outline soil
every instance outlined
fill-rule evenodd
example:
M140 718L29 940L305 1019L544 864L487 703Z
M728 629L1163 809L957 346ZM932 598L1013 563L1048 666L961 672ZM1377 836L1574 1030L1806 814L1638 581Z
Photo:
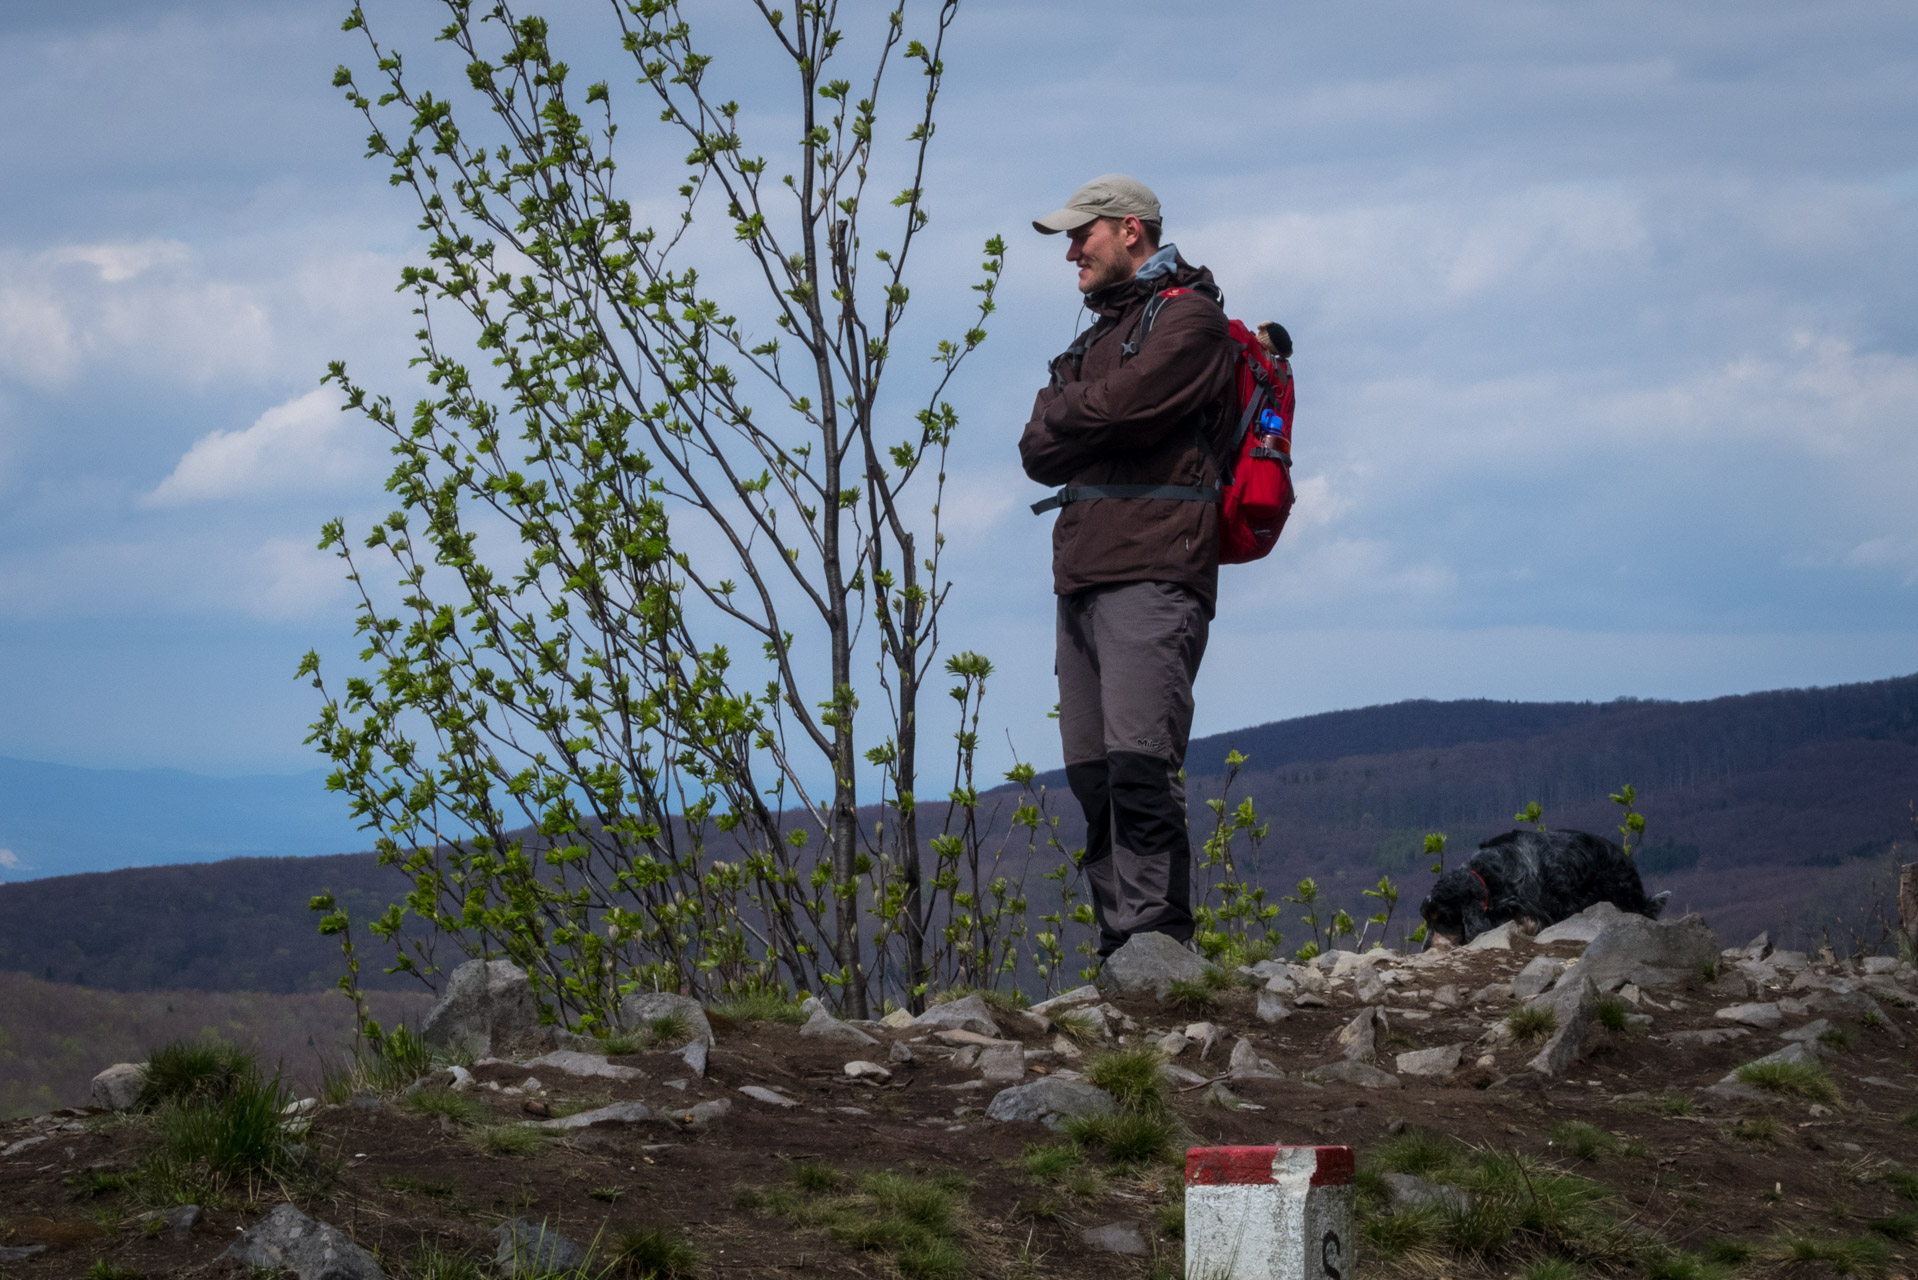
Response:
M1033 1180L1017 1162L1026 1145L1061 1140L1040 1126L989 1122L982 1113L992 1093L921 1029L877 1029L883 1040L908 1040L918 1059L882 1086L848 1080L841 1067L855 1057L886 1063L888 1045L851 1049L801 1037L793 1026L718 1020L709 1076L695 1079L671 1053L613 1058L646 1074L624 1084L505 1064L474 1067L474 1076L508 1089L536 1074L552 1111L636 1098L661 1111L729 1097L733 1110L700 1131L663 1123L601 1125L550 1140L534 1155L486 1155L462 1128L393 1099L362 1098L316 1111L307 1145L324 1176L210 1203L187 1241L143 1229L138 1188L91 1196L74 1186L88 1171L134 1171L152 1137L148 1120L76 1110L0 1126L0 1152L29 1137L46 1139L0 1159L0 1247L48 1245L32 1260L0 1263L0 1275L25 1280L93 1274L158 1277L243 1275L217 1256L254 1220L289 1193L306 1212L349 1233L395 1277L425 1275L415 1258L422 1242L483 1263L493 1255L493 1228L511 1216L539 1219L581 1244L635 1227L668 1225L684 1232L704 1256L703 1275L736 1276L897 1276L894 1263L741 1203L741 1189L789 1186L795 1162L822 1162L852 1174L882 1170L966 1178L963 1246L978 1277L1177 1276L1181 1242L1156 1234L1158 1210L1178 1197L1176 1172L1112 1170L1089 1197ZM1206 1089L1175 1090L1173 1107L1194 1145L1348 1143L1361 1157L1409 1126L1564 1164L1608 1186L1623 1214L1682 1248L1849 1222L1915 1209L1874 1174L1895 1165L1918 1169L1918 1059L1884 1030L1822 1012L1852 1034L1852 1047L1826 1057L1844 1100L1829 1111L1796 1099L1726 1102L1700 1092L1740 1064L1782 1045L1775 1030L1713 1045L1673 1045L1663 1037L1678 1028L1727 1027L1712 1011L1737 1001L1706 991L1702 978L1646 993L1659 1003L1651 1030L1607 1033L1566 1078L1543 1078L1522 1069L1537 1046L1500 1046L1483 1066L1481 1037L1510 1004L1504 998L1441 1011L1429 999L1440 982L1467 992L1508 980L1533 954L1577 955L1577 945L1537 948L1521 938L1514 950L1463 954L1391 991L1380 1066L1404 1049L1466 1043L1465 1066L1445 1080L1402 1077L1401 1089L1305 1085L1299 1075L1338 1056L1332 1038L1358 1007L1349 985L1271 1027L1255 1018L1255 992L1229 991L1209 1017L1229 1033L1204 1062L1191 1046L1174 1061L1207 1075L1223 1074L1232 1036L1245 1035L1287 1078L1234 1080L1230 1090L1259 1109L1229 1110L1200 1101ZM1582 1163L1553 1148L1549 1130L1566 1120L1585 1121L1640 1146ZM1093 1251L1081 1232L1116 1221L1137 1224L1151 1242L1144 1258ZM1116 1001L1147 1040L1197 1019L1143 1000ZM528 1119L526 1097L473 1089L500 1122ZM1773 1140L1739 1139L1732 1122L1764 1115L1778 1121ZM786 1109L741 1094L747 1084L773 1086L800 1104ZM1452 1258L1446 1276L1505 1275L1512 1269ZM1912 1276L1918 1248L1895 1242L1890 1274ZM1052 1037L1005 1015L1001 1027L1042 1049ZM1918 1015L1886 1003L1892 1022L1918 1044ZM1663 1097L1689 1098L1693 1114L1668 1114ZM1360 1258L1358 1276L1403 1271ZM1084 1063L1035 1064L1034 1073Z

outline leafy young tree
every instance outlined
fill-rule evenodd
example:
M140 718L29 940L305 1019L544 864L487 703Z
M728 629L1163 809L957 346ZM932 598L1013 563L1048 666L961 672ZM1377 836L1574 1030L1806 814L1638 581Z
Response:
M404 412L333 364L328 378L392 438L394 512L353 544L339 519L322 531L356 585L364 670L329 684L314 653L301 665L324 699L311 739L412 890L372 925L407 971L437 971L436 940L522 965L554 1017L588 1029L609 1024L622 993L644 986L711 992L777 984L830 992L859 1017L888 992L916 1000L943 964L937 897L920 863L921 696L933 672L945 595L938 507L958 416L946 395L951 377L984 339L1005 248L986 242L971 323L931 346L931 376L912 378L912 402L884 396L929 215L924 185L955 0L932 4L913 39L905 2L846 24L836 0L775 9L758 0L709 7L728 48L709 45L673 0L613 0L608 19L632 86L576 85L543 19L485 0L446 0L441 42L457 55L477 121L418 78L357 2L343 25L363 38L381 87L369 91L343 66L334 81L371 127L368 151L418 205L427 261L404 269L429 396ZM753 34L784 66L789 105L766 139L749 137L741 106L719 88L736 43ZM635 92L686 154L677 180L622 161L615 102ZM971 714L989 666L964 654L950 665ZM975 907L961 941L987 967L1001 962ZM860 817L861 759L883 777L877 819ZM396 604L365 581L367 557L384 557L400 588ZM884 709L861 708L856 678L875 667ZM917 79L901 108L882 95L904 71ZM670 205L664 227L638 211ZM993 899L976 884L943 890Z

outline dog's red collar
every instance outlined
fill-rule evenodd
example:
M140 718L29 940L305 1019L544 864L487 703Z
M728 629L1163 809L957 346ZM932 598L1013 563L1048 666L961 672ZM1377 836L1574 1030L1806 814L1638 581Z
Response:
M1489 913L1489 888L1481 875L1474 870L1467 868L1468 872L1480 883L1484 895L1484 899L1481 909Z

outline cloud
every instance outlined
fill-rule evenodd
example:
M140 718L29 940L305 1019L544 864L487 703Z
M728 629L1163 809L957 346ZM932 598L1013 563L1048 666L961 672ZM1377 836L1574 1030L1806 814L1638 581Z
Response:
M217 535L189 534L69 543L37 551L18 552L0 561L0 612L15 619L128 617L139 618L228 615L268 622L338 618L347 587L339 562L300 539L276 537L252 544Z
M198 439L142 504L151 507L172 507L220 499L256 499L293 491L334 489L365 478L372 460L356 430L362 420L341 412L342 397L332 388L320 388L270 409L244 430L211 432Z
M21 871L29 869L28 865L9 849L0 847L0 870Z

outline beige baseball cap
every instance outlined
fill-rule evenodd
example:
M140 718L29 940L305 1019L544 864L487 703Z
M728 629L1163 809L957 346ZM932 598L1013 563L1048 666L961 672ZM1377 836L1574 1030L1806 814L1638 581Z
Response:
M1034 221L1034 228L1042 234L1052 234L1074 230L1098 218L1135 216L1142 221L1157 222L1162 220L1159 201L1154 193L1141 182L1122 174L1107 174L1094 179L1077 190L1063 208Z

